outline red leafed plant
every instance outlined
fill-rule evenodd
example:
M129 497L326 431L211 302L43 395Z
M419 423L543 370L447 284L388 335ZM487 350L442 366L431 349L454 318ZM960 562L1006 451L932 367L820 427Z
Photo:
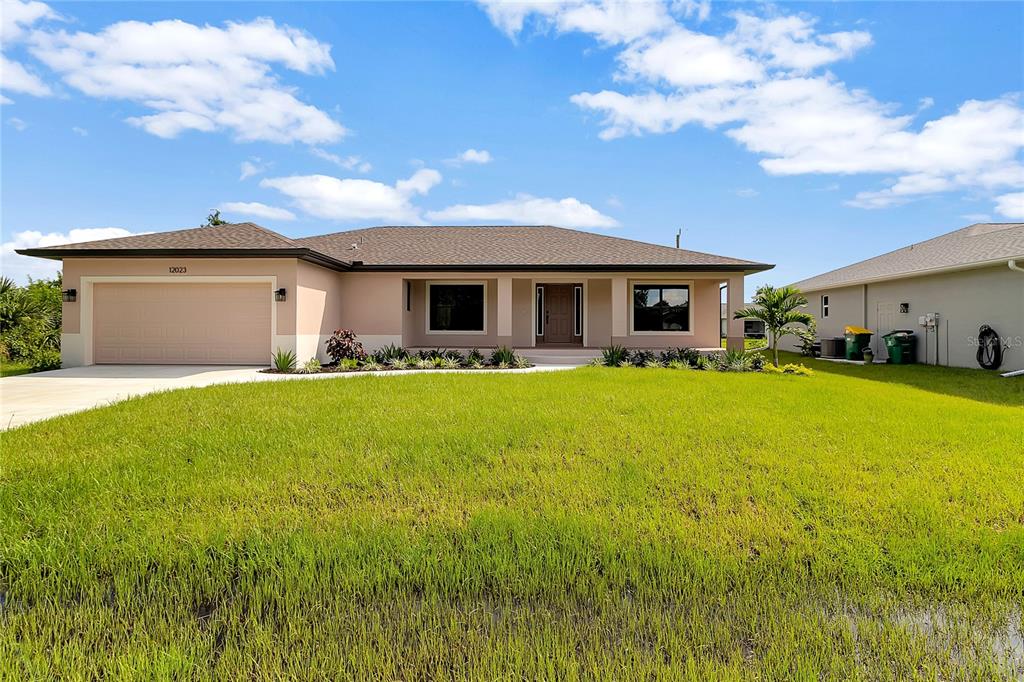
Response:
M366 358L366 353L361 343L356 339L356 335L352 330L346 329L338 329L333 332L331 337L326 344L326 351L333 361L338 362L343 359L351 359L362 360Z

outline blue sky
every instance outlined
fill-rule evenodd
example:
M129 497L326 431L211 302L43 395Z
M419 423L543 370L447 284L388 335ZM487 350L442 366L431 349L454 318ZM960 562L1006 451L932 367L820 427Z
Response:
M670 245L681 226L686 248L776 263L776 270L750 279L750 285L793 281L978 221L1024 219L1024 120L1019 93L1024 89L1024 4L1018 3L543 3L510 5L465 3L26 3L3 0L1 228L4 273L17 279L51 273L52 265L11 255L15 247L195 226L216 206L230 219L254 221L291 236L394 223L553 223Z

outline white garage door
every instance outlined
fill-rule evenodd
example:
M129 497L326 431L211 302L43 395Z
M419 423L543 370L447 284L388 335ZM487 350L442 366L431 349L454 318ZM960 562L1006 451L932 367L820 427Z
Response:
M96 283L93 287L93 359L96 364L269 364L271 351L271 310L273 295L269 283L171 283Z

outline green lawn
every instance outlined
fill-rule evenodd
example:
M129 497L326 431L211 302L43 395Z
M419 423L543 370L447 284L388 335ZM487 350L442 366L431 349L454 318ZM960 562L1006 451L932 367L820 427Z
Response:
M744 344L745 350L756 350L768 347L766 339L758 339L744 338ZM722 338L721 341L721 348L727 348L727 339Z
M556 373L393 376L219 386L153 395L3 433L0 478L0 678L79 677L226 679L282 678L489 679L1010 679L1024 674L1020 616L1024 593L1024 404L1020 383L977 371L944 373L933 368L863 367L814 362L815 377L591 367Z
M12 376L29 373L32 371L32 367L31 363L24 362L0 362L0 378L7 376Z

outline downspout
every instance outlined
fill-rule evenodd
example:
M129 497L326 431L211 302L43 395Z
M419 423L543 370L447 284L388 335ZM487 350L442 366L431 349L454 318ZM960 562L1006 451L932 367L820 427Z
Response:
M1024 273L1024 268L1018 265L1016 259L1012 259L1008 261L1008 267L1012 270Z

